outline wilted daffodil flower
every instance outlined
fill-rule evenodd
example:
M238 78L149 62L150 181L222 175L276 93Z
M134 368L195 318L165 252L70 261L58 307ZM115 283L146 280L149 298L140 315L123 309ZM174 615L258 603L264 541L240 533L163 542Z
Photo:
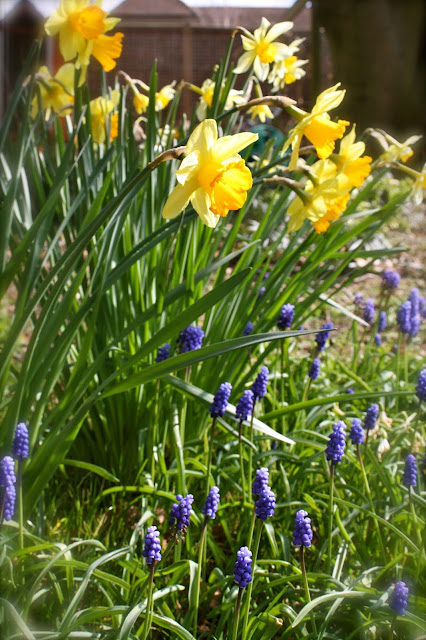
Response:
M91 101L89 105L91 116L92 130L93 140L97 143L102 145L105 141L109 125L109 140L111 141L118 136L118 114L112 114L119 101L119 97L120 95L118 91L113 91L110 98L99 97Z
M282 150L283 154L291 144L292 152L289 167L290 171L296 169L299 149L303 135L307 137L314 146L320 159L324 159L328 158L334 150L336 139L342 138L346 128L350 123L341 119L336 123L331 120L327 112L339 106L343 100L345 94L345 90L338 90L339 84L336 85L326 90L319 95L313 108L311 113L305 112L297 108L292 106L287 109L294 118L298 120L298 124L291 130Z
M163 218L170 219L176 217L190 202L205 225L214 228L220 217L226 217L230 210L240 209L246 200L248 191L252 185L252 176L238 152L258 140L258 134L245 132L218 138L217 123L212 119L206 119L195 128L186 144L186 156L176 173L178 183L169 196L162 212Z
M242 43L245 51L239 59L237 66L233 72L239 74L246 72L253 64L253 69L254 73L260 81L265 81L269 73L271 63L284 58L288 55L288 47L283 43L276 42L277 38L288 31L293 27L293 23L289 21L275 24L269 29L270 23L267 19L263 17L259 28L255 30L253 34L241 27L238 28L242 33Z
M40 94L41 105L45 113L46 120L50 117L51 112L57 113L64 116L70 113L74 100L74 80L75 68L72 63L67 63L60 68L53 78L46 66L41 66L36 74L36 78ZM39 97L36 95L33 99L31 105L31 117L35 118L39 110Z
M88 66L91 54L100 62L106 72L116 67L116 60L121 54L123 33L117 33L112 36L106 36L105 33L113 29L121 19L108 17L107 13L100 8L101 0L92 4L85 0L61 0L59 9L55 10L45 23L45 31L50 37L59 34L59 45L60 51L65 61L76 59L76 68Z

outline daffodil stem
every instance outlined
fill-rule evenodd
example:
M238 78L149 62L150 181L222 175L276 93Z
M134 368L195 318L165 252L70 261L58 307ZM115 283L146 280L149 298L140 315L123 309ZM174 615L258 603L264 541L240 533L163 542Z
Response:
M366 491L371 511L376 515L367 476L365 470L362 457L361 448L359 444L357 444L357 455L361 470ZM378 522L376 518L374 518L374 522L378 538L382 556L382 560L385 565L386 563L386 553L385 548L381 534L380 527Z
M247 594L244 609L243 623L242 630L242 639L246 638L246 632L247 630L251 596L253 588L253 584L255 575L255 569L263 526L264 523L263 520L259 519L259 525L257 529L254 541L254 545L252 557L252 581L248 585L247 590Z
M148 636L151 626L152 617L153 601L153 587L154 577L155 561L151 563L150 568L148 588L148 592L146 608L145 613L145 620L143 629L142 640L146 640Z
M304 552L304 547L305 546L301 545L300 550L300 561L305 592L306 599L309 604L311 600L309 588L306 570ZM317 630L314 615L311 610L310 615L314 636L317 639Z
M193 632L195 638L197 634L198 620L198 614L199 600L201 585L202 568L203 564L204 551L208 519L207 515L204 520L203 526L200 539L198 554L197 578L195 583L194 606L193 616L194 620Z
M330 467L330 474L329 497L329 507L328 538L328 552L327 571L331 576L332 547L332 542L333 520L333 502L334 480L334 466L331 460Z
M241 601L242 597L243 589L240 587L238 592L236 604L235 608L234 619L233 623L232 638L231 640L236 640L238 632L239 619L241 606Z

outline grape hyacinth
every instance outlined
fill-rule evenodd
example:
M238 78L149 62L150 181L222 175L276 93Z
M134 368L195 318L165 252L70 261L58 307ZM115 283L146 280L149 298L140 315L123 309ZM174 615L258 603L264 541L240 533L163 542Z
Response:
M356 293L354 297L354 304L357 306L361 307L363 303L364 299L363 295L360 293Z
M155 360L156 363L162 362L170 358L171 345L169 343L165 343L163 346L158 348L157 354Z
M254 382L252 387L252 391L254 396L254 403L258 399L262 398L266 395L268 379L269 371L266 366L262 366L259 373L256 378Z
M420 401L425 401L426 399L426 368L420 372L417 382L415 390L416 394Z
M281 309L279 317L277 323L278 328L281 330L289 329L293 321L295 307L291 304L284 304Z
M202 512L206 515L205 516L211 519L215 519L217 511L219 505L220 497L219 489L217 486L213 486L210 491L202 508Z
M364 429L368 432L375 428L376 421L378 417L379 411L379 404L373 403L367 410L364 420Z
M411 486L415 487L417 484L417 464L415 456L411 454L409 454L406 459L405 464L403 478L403 484L409 487Z
M331 461L332 465L336 465L337 463L341 461L344 453L345 445L345 432L346 426L343 421L337 421L333 426L333 430L329 437L329 441L325 450L327 460Z
M25 423L19 423L16 428L13 442L12 447L12 455L15 460L23 461L28 458L29 452L29 439L28 430Z
M147 530L145 537L145 545L142 554L146 559L146 563L149 564L155 563L161 561L161 545L160 541L159 532L156 526L150 526Z
M317 342L317 347L319 351L323 351L325 349L328 338L329 340L331 330L334 328L333 322L327 322L322 324L322 329L326 330L316 334L315 339L316 344Z
M407 585L402 581L396 583L393 591L389 601L389 606L396 614L400 616L404 616L406 611L409 591Z
M381 311L379 316L378 327L378 332L381 333L387 328L387 316L386 311Z
M414 337L419 333L421 322L421 318L419 314L416 315L411 317L410 320L410 328L409 333L410 337Z
M266 287L262 286L259 290L258 294L258 298L261 298L266 292Z
M311 520L308 516L308 513L304 510L299 510L296 515L294 528L293 535L293 542L294 546L298 547L302 546L307 547L311 547L311 541L313 537L313 533L311 527Z
M266 521L267 518L273 516L275 511L276 500L274 492L268 487L264 488L255 504L255 508L256 516L260 518L262 521Z
M234 581L238 584L240 588L245 588L252 580L252 552L248 549L249 548L245 546L241 547L237 553L237 560L234 566Z
M269 484L269 472L268 468L262 467L256 471L256 477L252 484L252 495L260 495L264 489L268 488Z
M396 289L399 285L401 279L400 275L396 272L392 270L385 270L382 274L382 280L384 288L391 290Z
M351 423L351 430L349 436L353 444L361 445L364 441L365 435L362 426L362 421L358 418L354 418Z
M13 485L16 481L15 473L14 468L15 470L15 464L13 459L9 456L5 456L0 462L0 486L4 486Z
M312 380L316 380L318 379L320 370L321 362L319 358L314 358L313 362L312 363L308 374L309 376Z
M243 334L244 336L248 336L249 335L253 332L253 327L254 329L253 323L250 321L248 321L244 329Z
M4 487L3 500L3 507L2 520L10 521L12 518L14 513L16 496L16 492L14 484L16 480L14 469L14 460L9 456L5 456L0 462L0 486Z
M179 504L173 504L172 506L169 523L170 526L174 526L178 531L182 531L184 529L189 526L190 521L190 517L192 506L191 506L194 500L193 495L189 494L185 497L177 493L176 498Z
M247 420L249 414L251 414L253 410L254 400L254 393L250 390L246 390L248 391L244 391L236 408L236 417L241 421Z
M202 343L204 336L204 331L200 327L191 325L181 331L178 337L177 342L180 348L180 352L183 353L191 351L201 349Z
M352 387L348 387L345 392L349 394L351 394L355 393L354 388Z
M397 322L399 326L401 332L404 333L409 334L411 329L411 301L407 301L402 303L397 313Z
M375 307L374 302L372 298L368 298L366 301L363 312L363 317L365 321L369 324L373 322L375 314Z
M419 315L420 307L420 299L419 292L417 288L412 288L408 297L408 301L410 301L411 305L411 316L412 318L418 315Z
M382 345L382 338L380 333L377 333L375 336L374 341L376 346L379 347Z
M426 318L426 298L424 297L420 297L419 300L419 312L420 316L424 319Z
M216 393L214 397L213 401L210 407L210 414L212 418L223 417L225 413L229 398L232 390L232 386L229 382L225 382L220 385L219 389Z

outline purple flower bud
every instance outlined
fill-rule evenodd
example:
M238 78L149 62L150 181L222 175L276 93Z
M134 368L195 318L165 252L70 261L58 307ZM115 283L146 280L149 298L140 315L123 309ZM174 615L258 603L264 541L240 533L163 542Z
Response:
M191 506L194 500L193 495L189 494L185 497L177 493L176 498L179 504L173 504L172 506L170 518L169 523L170 526L175 526L177 531L181 531L189 526L190 521L190 517L192 506Z
M406 611L409 591L405 583L401 581L397 582L395 586L389 601L389 605L392 610L396 612L396 614L400 616L404 616Z
M181 331L178 337L177 342L180 348L180 352L183 353L191 351L200 349L202 345L204 334L203 330L197 326L190 325Z
M319 358L314 358L309 371L309 377L313 380L317 380L319 376L320 370L321 362Z
M293 544L297 547L301 546L310 547L313 534L311 527L311 520L308 516L308 513L304 510L299 510L296 515L294 528L293 535Z
M156 364L157 363L167 360L170 356L171 346L169 343L165 343L162 347L159 347L155 360Z
M23 461L28 458L29 452L29 440L28 431L25 423L19 423L16 428L13 442L12 447L12 456L17 460Z
M4 486L13 485L16 481L15 473L14 468L15 470L15 464L13 459L9 456L5 456L0 462L0 486Z
M356 293L354 297L354 304L357 306L361 307L363 303L364 299L363 295L360 293Z
M343 421L337 421L333 426L333 430L329 437L329 440L325 451L327 460L331 461L333 465L335 465L342 460L345 448L345 432L346 426Z
M219 505L220 497L219 489L217 486L213 486L210 490L205 503L203 507L202 506L202 511L207 517L211 519L215 519L217 511Z
M349 387L344 391L349 394L353 394L354 392L354 391L353 387Z
M252 494L256 495L260 495L264 489L269 486L269 471L266 467L262 467L256 471L256 477L252 484Z
M2 520L10 521L13 517L15 508L16 492L14 484L7 484L2 491L4 491L4 506L3 511Z
M260 398L262 398L266 395L268 379L269 370L266 366L262 366L259 373L256 378L253 384L252 389L254 397L254 401Z
M379 317L378 328L378 332L381 333L387 328L387 316L386 311L381 311Z
M417 316L412 316L410 320L410 328L409 333L410 337L414 337L419 333L421 322L421 318L419 314L415 315Z
M369 324L373 322L375 314L375 307L374 302L372 298L368 298L370 299L367 299L364 307L363 316L364 320Z
M420 299L419 292L417 288L412 288L408 297L409 302L410 300L411 306L411 316L412 318L418 315L420 311Z
M419 300L419 312L420 316L424 319L426 318L426 298L424 297L420 297Z
M416 388L415 387L416 394L420 401L425 401L426 399L426 368L422 370L421 371L418 378Z
M252 552L247 548L249 547L243 546L237 553L237 560L234 567L234 581L238 584L240 588L245 588L252 580Z
M277 323L278 328L281 330L285 330L290 328L293 321L295 307L291 304L284 304L281 308L280 314Z
M232 385L228 382L224 382L226 383L221 384L218 391L216 393L213 401L210 407L210 414L212 418L223 417L225 413L229 398L232 390Z
M407 301L400 305L397 315L397 322L399 326L401 332L404 333L409 334L411 329L411 301Z
M255 508L256 516L265 522L268 517L272 517L274 515L276 502L275 495L273 491L268 487L264 488L255 504Z
M377 333L375 336L374 340L377 347L380 347L382 344L382 339L380 333Z
M351 430L349 436L353 444L362 444L364 441L364 433L361 420L357 418L354 418L351 423Z
M409 454L406 459L405 464L403 477L403 481L404 485L409 486L417 486L417 464L415 456L411 454Z
M147 565L157 562L161 561L161 545L160 541L159 532L156 526L150 526L147 530L145 537L145 545L142 554L146 559Z
M327 322L322 324L322 329L326 330L316 334L315 339L319 351L323 351L325 349L328 338L329 340L331 330L334 328L334 324L331 322Z
M392 290L397 288L399 284L401 279L400 275L396 272L392 270L385 270L382 274L382 279L384 288Z
M243 334L244 336L248 336L249 335L253 332L253 327L254 329L253 323L250 321L248 321L244 329Z
M374 429L376 421L378 417L379 411L379 404L373 403L367 410L364 420L364 429L368 431Z
M248 391L244 391L236 408L236 417L241 421L245 421L252 412L254 403L254 393L250 390L246 390Z
M262 286L259 290L258 294L258 298L261 298L266 292L266 287Z

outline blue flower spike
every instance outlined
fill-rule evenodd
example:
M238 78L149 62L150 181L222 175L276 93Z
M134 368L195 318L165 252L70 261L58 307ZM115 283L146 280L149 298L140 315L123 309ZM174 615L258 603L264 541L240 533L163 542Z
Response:
M239 585L240 589L245 588L252 580L252 552L245 546L241 547L237 553L237 560L234 566L234 581Z
M213 486L210 490L205 503L202 508L202 512L204 513L206 517L211 519L215 519L220 500L220 495L218 486Z
M393 591L390 598L389 603L390 608L399 616L404 616L406 612L409 592L408 588L404 582L401 581L396 583Z
M145 537L145 545L142 554L146 559L146 563L149 564L155 563L161 561L161 545L160 541L159 532L156 526L150 526L147 530Z

